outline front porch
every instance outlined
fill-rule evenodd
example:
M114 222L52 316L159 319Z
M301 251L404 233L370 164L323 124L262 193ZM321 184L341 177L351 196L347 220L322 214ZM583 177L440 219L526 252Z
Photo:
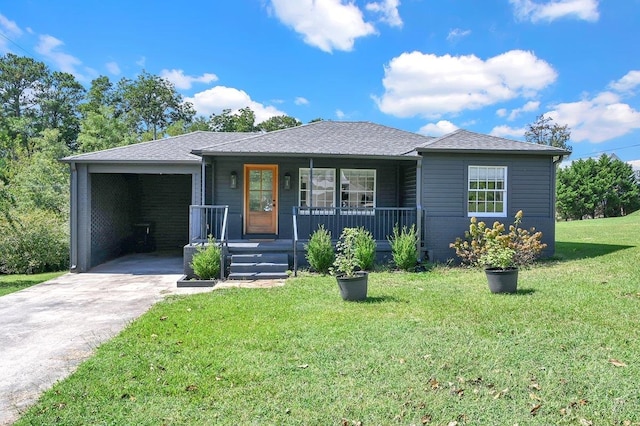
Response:
M345 227L363 227L371 232L377 243L378 261L390 260L391 251L388 239L393 233L394 227L415 227L419 237L419 255L423 258L424 244L423 209L406 207L337 208L333 207L293 207L291 227L285 234L293 238L263 238L229 239L229 206L224 205L218 206L195 205L190 207L190 220L189 225L190 235L189 244L184 247L184 261L185 275L193 274L189 264L198 246L206 243L211 235L222 248L221 259L221 279L227 278L229 270L235 264L232 260L246 256L271 255L286 255L286 270L277 272L282 273L291 270L295 276L300 266L306 266L305 252L304 247L312 233L321 226L330 231L335 244ZM257 264L262 263L257 260L248 260ZM261 277L271 277L266 274Z

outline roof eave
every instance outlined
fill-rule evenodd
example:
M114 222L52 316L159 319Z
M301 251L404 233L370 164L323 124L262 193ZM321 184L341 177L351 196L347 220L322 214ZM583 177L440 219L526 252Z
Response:
M489 149L465 149L443 148L418 148L417 151L419 154L428 153L443 153L466 154L503 154L526 155L534 155L563 156L568 155L572 152L563 150L511 150Z
M325 153L279 153L257 152L201 152L200 156L221 156L228 157L237 156L241 157L258 156L274 158L275 157L318 158L333 158L337 157L342 158L367 159L379 159L402 160L416 160L418 156L401 154L397 155L377 155L367 154L369 155L353 154Z
M182 165L197 165L201 163L201 159L185 160L154 160L150 159L142 160L124 160L102 159L79 159L71 157L68 157L57 160L63 163L79 163L94 164L98 163L103 164L145 164Z

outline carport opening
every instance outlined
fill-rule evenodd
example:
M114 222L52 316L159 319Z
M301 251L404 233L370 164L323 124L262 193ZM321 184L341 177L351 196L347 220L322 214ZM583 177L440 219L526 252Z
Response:
M91 267L95 266L122 255L138 252L158 252L180 256L183 248L188 242L189 207L192 195L192 174L112 174L91 174Z

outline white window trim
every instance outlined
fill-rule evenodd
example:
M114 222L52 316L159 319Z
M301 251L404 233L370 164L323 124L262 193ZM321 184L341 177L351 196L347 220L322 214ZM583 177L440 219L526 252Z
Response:
M320 210L320 207L312 206L302 206L301 203L302 183L303 171L309 172L312 168L299 168L298 179L298 206L300 209L298 210L299 214L304 215L309 215L311 211L313 215L331 215L335 214L335 207L331 208L327 208L327 210ZM328 171L332 172L334 185L333 192L333 199L332 203L334 207L336 203L336 196L337 190L336 185L338 184L336 181L336 168L315 168L314 166L313 171ZM305 208L315 209L313 210L300 210ZM312 191L306 190L309 195Z
M467 173L466 190L465 208L467 212L468 217L507 217L507 213L508 177L508 166L486 165L469 165ZM471 168L475 168L497 168L504 169L503 212L470 212L469 209L470 174Z
M348 215L375 215L375 208L377 205L377 169L365 169L345 168L340 170L340 178L343 172L360 172L362 171L373 172L373 198L372 203L374 204L370 207L342 207L342 181L339 182L340 187L339 190L339 197L341 208L346 208L349 210L341 210L341 214Z

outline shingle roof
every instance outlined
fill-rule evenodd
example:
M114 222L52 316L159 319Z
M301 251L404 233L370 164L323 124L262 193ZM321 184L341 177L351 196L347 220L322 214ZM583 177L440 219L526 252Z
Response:
M466 153L472 152L556 155L568 155L567 151L558 148L511 140L467 131L461 129L438 138L434 138L368 122L345 122L322 121L268 133L236 133L199 131L174 137L62 158L64 162L154 163L175 163L200 164L200 155L250 155L295 156L300 155L329 156L414 158L419 153L437 152Z
M164 163L200 163L202 158L191 153L192 151L234 140L242 139L256 134L254 133L234 133L197 131L191 133L163 139L112 148L105 150L71 156L61 159L65 162L114 162L139 163L143 162Z
M559 148L527 142L522 142L489 135L472 132L460 129L453 132L431 140L415 149L420 153L433 152L448 152L463 153L465 152L492 153L531 154L554 155L567 155L571 152Z
M349 122L319 121L292 128L256 135L243 139L205 148L198 152L204 155L260 154L265 155L296 155L339 156L387 157L416 156L415 147L426 143L433 138L369 122Z

